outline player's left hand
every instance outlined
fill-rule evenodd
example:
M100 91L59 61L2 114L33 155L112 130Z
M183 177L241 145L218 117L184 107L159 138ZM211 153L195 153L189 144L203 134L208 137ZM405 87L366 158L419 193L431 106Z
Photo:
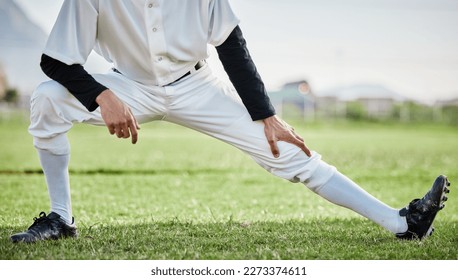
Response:
M277 144L278 141L282 141L290 143L295 145L299 147L307 156L311 157L311 152L304 143L304 139L297 134L294 130L294 128L289 125L284 121L275 115L262 120L265 124L264 131L266 136L272 152L275 158L279 158L280 154Z

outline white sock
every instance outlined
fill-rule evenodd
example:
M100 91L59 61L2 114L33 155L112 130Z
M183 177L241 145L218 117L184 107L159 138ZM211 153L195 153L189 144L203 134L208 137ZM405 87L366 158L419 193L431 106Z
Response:
M42 167L46 178L51 205L51 212L54 212L60 215L68 224L72 224L72 213L68 167L70 156L69 154L59 155L54 154L47 150L37 149Z
M336 171L332 177L323 185L311 189L316 193L329 201L333 203L350 209L378 224L393 233L402 233L406 231L408 227L405 217L401 217L399 214L399 209L395 209L390 207L377 199L364 190L355 183L341 173Z

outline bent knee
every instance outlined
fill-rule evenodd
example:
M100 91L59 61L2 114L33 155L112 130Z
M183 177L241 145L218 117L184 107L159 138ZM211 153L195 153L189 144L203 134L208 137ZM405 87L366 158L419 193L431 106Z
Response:
M69 97L70 94L64 86L55 81L51 80L52 81L43 82L36 88L32 94L30 102L31 102L31 110L38 110L42 112L47 112L51 104L59 102L59 100L63 100Z
M35 137L44 138L51 138L58 134L68 131L72 125L71 117L69 117L67 106L68 101L75 98L66 90L66 88L54 81L48 81L39 85L35 90L32 95L30 103L30 120L29 133Z

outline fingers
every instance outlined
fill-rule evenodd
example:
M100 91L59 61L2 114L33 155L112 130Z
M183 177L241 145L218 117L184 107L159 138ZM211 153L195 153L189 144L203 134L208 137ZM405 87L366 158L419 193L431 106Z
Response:
M121 121L121 122L114 124L114 131L117 137L120 138L129 138L130 136L129 129L128 125L126 121Z
M289 136L281 139L275 140L272 138L268 139L268 142L274 157L277 158L280 156L280 153L277 145L277 141L282 141L290 143L299 147L308 157L312 157L311 152L305 144L303 139L293 133L292 132Z
M288 134L282 139L278 139L289 143L290 143L297 146L298 147L308 156L311 157L311 153L307 146L305 144L303 139L292 130L290 130Z
M114 124L110 124L112 125L107 125L107 127L109 131L110 134L112 135L116 133L115 126Z
M109 129L111 135L116 134L117 137L126 139L132 137L132 144L133 144L137 143L138 139L138 130L137 132L138 127L138 123L134 120L129 120L128 122L116 125L110 126Z
M270 147L272 154L275 158L278 158L280 154L279 151L277 144L278 139L277 138L275 130L271 127L267 125L265 125L264 130L265 135L268 143Z
M303 140L301 139L295 138L296 141L292 144L294 144L300 148L308 157L312 157L311 152L305 144Z
M138 122L134 116L129 107L129 112L132 118L132 122L130 126L129 126L132 137L132 144L136 144L138 140L138 131L140 128L140 126Z
M293 128L285 123L280 127L265 126L265 134L272 153L275 158L278 158L280 155L280 153L277 142L282 141L292 144L300 148L307 156L312 157L311 152L305 144L304 139L295 132Z
M140 126L138 122L132 113L131 114L134 119L135 124L135 128L138 130L140 130Z
M303 151L304 151L307 156L312 157L311 152L305 144L304 139L300 136L293 130L291 131L296 140L296 143L293 143L297 146Z
M126 139L132 137L132 144L136 144L138 140L138 131L140 128L139 124L132 113L129 108L123 116L121 115L115 120L108 118L110 120L105 123L111 135L115 135L119 138L123 138Z
M119 128L116 133L117 137L126 139L131 137L131 140L132 144L136 144L138 140L138 129L140 129L140 127L138 123L133 115L130 115L131 119L119 126Z
M275 138L271 138L267 140L269 141L268 142L272 153L275 158L278 158L280 154L279 151L277 144L277 140Z
M302 145L304 146L300 148L305 152L305 153L308 157L312 157L312 153L311 152L305 144Z
M135 125L133 122L132 125L128 128L130 128L130 130L132 138L131 141L132 139L132 144L136 144L138 140L138 133L137 129L139 129L138 123L135 120Z
M128 138L132 137L132 143L135 144L138 139L138 131L137 131L140 127L137 121L132 113L131 109L124 103L110 90L105 90L98 96L96 100L100 107L101 115L111 135L115 134L119 138Z
M294 128L293 127L292 131L291 131L294 136L301 141L304 142L304 139L299 135L295 132Z

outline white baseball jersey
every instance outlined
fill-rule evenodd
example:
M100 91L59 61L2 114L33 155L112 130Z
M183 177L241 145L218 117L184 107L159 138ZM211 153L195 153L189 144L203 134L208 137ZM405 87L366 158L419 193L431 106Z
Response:
M110 62L128 78L143 84L161 86L169 84L185 74L199 61L208 58L207 44L217 46L223 43L239 22L232 10L227 0L65 0L60 13L47 42L44 53L69 65L74 64L84 64L90 52L94 50Z

